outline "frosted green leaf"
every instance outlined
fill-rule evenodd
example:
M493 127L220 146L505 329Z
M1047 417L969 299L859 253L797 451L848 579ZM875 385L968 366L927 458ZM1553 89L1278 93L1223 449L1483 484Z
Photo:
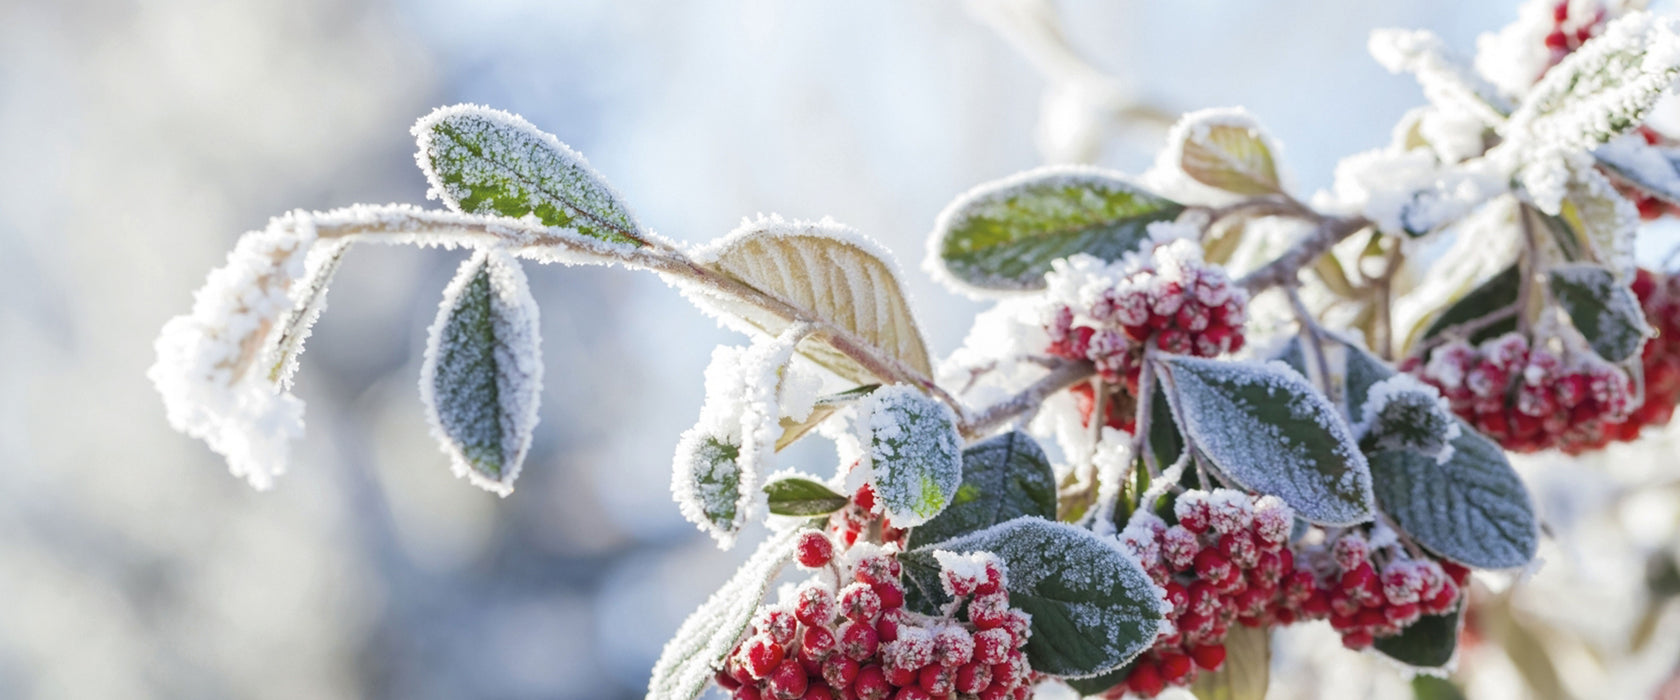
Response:
M1111 262L1139 249L1148 238L1147 226L1153 222L1175 220L1183 206L1145 191L1113 172L1094 168L1058 166L1034 170L979 186L957 198L940 214L931 235L927 268L961 291L1041 289L1052 261L1083 253Z
M1549 287L1558 304L1569 314L1572 324L1587 340L1595 352L1610 362L1621 362L1637 355L1646 337L1653 333L1646 322L1640 302L1628 286L1617 281L1615 275L1603 267L1589 263L1574 263L1556 267L1548 272Z
M962 481L949 506L937 516L910 532L909 544L912 548L977 531L1020 516L1030 515L1051 519L1056 518L1056 482L1047 457L1035 441L1022 431L1011 431L980 442L962 452Z
M744 472L741 462L741 447L720 436L709 434L698 426L686 432L679 440L675 455L672 487L674 496L683 515L722 543L731 544L735 535L745 523L748 500L742 489Z
M431 187L429 196L441 199L450 208L469 213L494 214L516 218L533 215L546 226L569 228L602 241L641 246L645 233L618 193L575 151L515 114L473 105L456 105L440 108L418 121L412 129L420 148L415 156Z
M1169 355L1165 362L1170 388L1168 393L1181 429L1215 467L1245 489L1282 498L1303 517L1319 524L1347 525L1371 519L1373 511L1370 476L1367 465L1341 413L1299 375L1280 363L1262 365Z
M1256 196L1275 194L1282 191L1271 147L1256 121L1246 111L1239 109L1201 110L1183 117L1172 132L1180 151L1179 166L1189 177L1202 184L1239 195Z
M537 310L517 261L501 250L480 251L464 262L444 294L436 320L432 326L422 366L420 387L434 435L451 458L454 472L481 487L505 496L510 493L532 440L540 399L543 368Z
M1649 110L1680 75L1680 43L1670 18L1658 18L1646 12L1635 11L1611 21L1601 33L1548 70L1512 114L1504 133L1522 139L1529 149L1557 148L1586 151L1642 124Z
M712 681L715 665L730 651L746 631L753 615L780 569L792 558L794 540L801 531L791 530L772 537L761 545L733 576L698 609L687 618L664 648L653 669L646 698L650 700L692 700L700 696Z
M1378 503L1414 541L1438 555L1475 568L1496 569L1526 566L1533 559L1538 545L1538 528L1529 494L1499 447L1459 420L1459 436L1451 441L1452 455L1446 462L1408 450L1379 451L1370 455L1371 473Z
M1107 673L1130 662L1153 643L1164 619L1162 595L1136 561L1087 530L1030 516L1008 521L987 529L901 554L908 600L928 612L948 601L939 581L939 569L933 551L963 553L986 550L1006 562L1010 604L1033 616L1026 650L1032 669L1057 676L1080 678Z
M870 481L878 501L896 527L913 527L926 522L944 510L955 498L962 479L961 440L955 426L955 417L948 406L906 385L893 385L876 390L863 402L862 439L867 446Z
M1361 447L1368 453L1390 450L1408 450L1444 462L1453 455L1451 441L1459 436L1459 423L1434 387L1425 384L1408 374L1395 374L1389 378L1371 385L1361 407L1358 431L1361 435Z

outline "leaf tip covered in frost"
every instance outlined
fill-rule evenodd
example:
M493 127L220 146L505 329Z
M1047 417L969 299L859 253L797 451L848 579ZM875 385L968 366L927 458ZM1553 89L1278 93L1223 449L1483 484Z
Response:
M895 527L908 528L927 522L946 508L955 496L962 480L961 439L956 430L956 417L949 407L907 385L893 385L878 389L860 404L858 427L862 441L866 445L864 465L879 503Z
M451 459L453 471L478 486L502 496L510 494L532 440L538 414L543 370L537 308L518 263L503 250L481 250L464 262L445 291L436 320L431 326L420 378L421 395L433 433Z

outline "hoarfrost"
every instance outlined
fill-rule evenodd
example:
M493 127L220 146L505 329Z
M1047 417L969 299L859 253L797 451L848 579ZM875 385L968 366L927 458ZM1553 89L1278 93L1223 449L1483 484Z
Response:
M1410 449L1434 458L1439 464L1445 464L1453 455L1452 441L1459 437L1460 427L1446 401L1433 386L1424 383L1409 374L1398 373L1371 386L1361 412L1361 420L1354 433L1367 437L1379 450Z
M1646 12L1631 12L1608 23L1600 34L1548 70L1534 86L1502 129L1507 142L1501 146L1525 153L1554 149L1583 153L1640 123L1660 95L1671 90L1680 72L1680 39L1673 18L1657 18Z
M1380 29L1372 32L1369 42L1369 51L1376 60L1392 73L1408 72L1416 76L1427 99L1442 111L1473 115L1486 126L1499 125L1512 107L1477 75L1450 55L1444 43L1432 32L1420 30Z
M430 330L420 376L420 392L434 436L451 459L454 474L504 497L511 492L531 443L538 417L543 369L538 328L538 309L517 261L502 250L484 250L465 260L444 293L435 322Z
M1551 51L1545 42L1545 36L1554 29L1553 9L1557 0L1531 0L1520 7L1517 20L1496 32L1485 32L1477 38L1476 70L1509 97L1525 94L1547 69L1551 60ZM1574 31L1576 27L1569 27L1566 31Z
M961 439L957 432L955 415L948 406L907 385L881 387L859 403L859 439L868 446L860 468L866 470L880 505L896 527L913 527L929 520L949 505L961 482Z
M762 601L779 571L792 558L798 529L774 535L760 546L726 583L682 623L674 637L667 643L653 669L647 696L651 700L690 700L700 695L712 680L714 672L713 663L723 658L746 632L755 610Z
M296 213L273 219L265 230L244 234L221 268L214 269L196 293L192 313L170 319L155 342L157 359L146 373L164 400L168 421L174 429L206 442L211 449L227 458L231 473L245 478L254 488L267 489L286 466L291 441L303 433L303 403L270 378L269 370L280 362L278 336L284 332L281 317L293 308L293 289L307 274L306 257L317 236L306 214Z

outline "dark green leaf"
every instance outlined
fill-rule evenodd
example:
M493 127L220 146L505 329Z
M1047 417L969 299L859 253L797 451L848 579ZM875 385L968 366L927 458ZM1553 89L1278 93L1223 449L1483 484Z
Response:
M1322 524L1345 525L1370 520L1373 512L1369 470L1344 418L1298 374L1269 365L1170 356L1165 361L1174 408L1186 437L1224 474L1246 489L1278 496L1306 518Z
M1608 361L1619 362L1629 359L1638 353L1649 331L1640 302L1627 285L1618 283L1613 272L1603 267L1588 263L1574 263L1553 268L1548 275L1551 292L1562 308L1569 314L1572 323L1587 339L1594 351Z
M850 500L845 496L836 493L820 482L805 478L789 477L767 483L763 489L767 496L769 512L777 515L796 516L815 516L829 514L846 506Z
M1489 279L1449 306L1428 327L1420 340L1430 339L1455 326L1467 323L1514 305L1517 301L1520 276L1517 266L1513 265ZM1514 318L1487 326L1470 336L1467 340L1473 344L1510 332L1516 328L1516 322Z
M961 440L955 426L955 417L946 405L906 385L894 385L877 390L868 399L871 410L869 421L871 480L877 499L896 527L914 527L926 522L948 507L955 497L962 478Z
M639 245L644 234L638 222L605 180L576 152L515 114L469 105L458 105L439 109L419 121L412 130L419 144L417 159L426 174L433 192L452 208L469 213L492 214L517 218L534 214L545 226L570 227L585 235L608 242Z
M1383 511L1389 514L1417 543L1446 558L1477 568L1495 569L1525 566L1534 558L1538 543L1538 528L1528 492L1499 447L1460 420L1460 436L1452 441L1453 453L1445 465L1433 458L1409 450L1383 451L1371 454L1371 470L1377 499Z
M962 460L962 481L951 503L942 513L911 531L909 541L911 549L981 530L1017 517L1029 515L1052 519L1056 518L1056 482L1047 457L1031 437L1019 431L1012 431L985 440L964 450Z
M1106 673L1125 665L1153 643L1162 617L1153 584L1135 561L1088 531L1035 517L1021 517L984 530L901 554L908 596L925 610L947 603L932 550L962 553L988 550L1006 563L1011 604L1032 615L1031 634L1026 649L1032 669L1057 676L1084 677Z
M1449 664L1455 652L1461 620L1461 608L1443 615L1424 615L1398 635L1376 639L1373 646L1378 651L1396 660L1411 666L1423 668L1439 668Z
M1149 447L1153 452L1158 465L1163 469L1177 461L1183 453L1184 446L1182 434L1173 418L1170 404L1163 383L1157 383L1151 405L1151 414L1149 436Z
M933 232L933 248L945 272L956 281L974 288L1001 290L1041 289L1052 261L1081 253L1112 261L1139 248L1148 237L1147 224L1176 219L1183 206L1146 192L1116 174L1090 168L1051 168L1032 171L981 186L957 199L941 214Z
M1064 682L1082 696L1097 696L1112 688L1119 686L1126 680L1135 664L1129 663L1113 671L1088 678L1070 679L1064 679Z
M427 408L435 434L451 456L455 472L483 488L505 495L510 492L530 444L536 422L542 375L537 311L517 261L502 251L481 251L464 262L448 287L429 335L421 376L422 402Z

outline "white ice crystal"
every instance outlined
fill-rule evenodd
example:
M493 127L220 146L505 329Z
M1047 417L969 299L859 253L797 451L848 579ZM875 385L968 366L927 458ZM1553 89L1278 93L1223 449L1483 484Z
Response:
M1431 151L1388 148L1369 151L1346 157L1337 165L1332 195L1314 202L1345 212L1361 214L1387 232L1424 232L1434 230L1463 216L1491 198L1508 190L1506 173L1493 161L1476 159L1456 164L1442 164Z
M1392 73L1408 72L1416 76L1427 98L1436 108L1445 112L1471 115L1487 126L1500 124L1511 107L1472 71L1462 65L1452 56L1438 36L1425 30L1378 29L1372 33L1368 46L1373 57Z
M1632 12L1609 23L1604 30L1547 72L1526 96L1504 127L1505 147L1527 154L1557 149L1584 153L1639 123L1661 95L1671 90L1680 74L1680 29L1673 18L1658 18L1646 12Z
M1530 0L1521 6L1516 21L1498 31L1483 33L1477 38L1476 70L1508 97L1525 94L1550 64L1551 50L1546 46L1545 38L1554 28L1553 10L1557 0ZM1574 31L1575 27L1568 27L1566 31Z
M306 275L306 256L317 235L307 216L300 213L275 218L266 229L244 234L222 267L213 270L196 294L192 313L170 319L154 344L158 357L147 373L163 398L171 427L203 441L226 458L232 473L265 490L285 468L291 441L303 433L303 402L282 389L269 373L279 361L277 337L282 331L282 319L293 307L293 285Z

